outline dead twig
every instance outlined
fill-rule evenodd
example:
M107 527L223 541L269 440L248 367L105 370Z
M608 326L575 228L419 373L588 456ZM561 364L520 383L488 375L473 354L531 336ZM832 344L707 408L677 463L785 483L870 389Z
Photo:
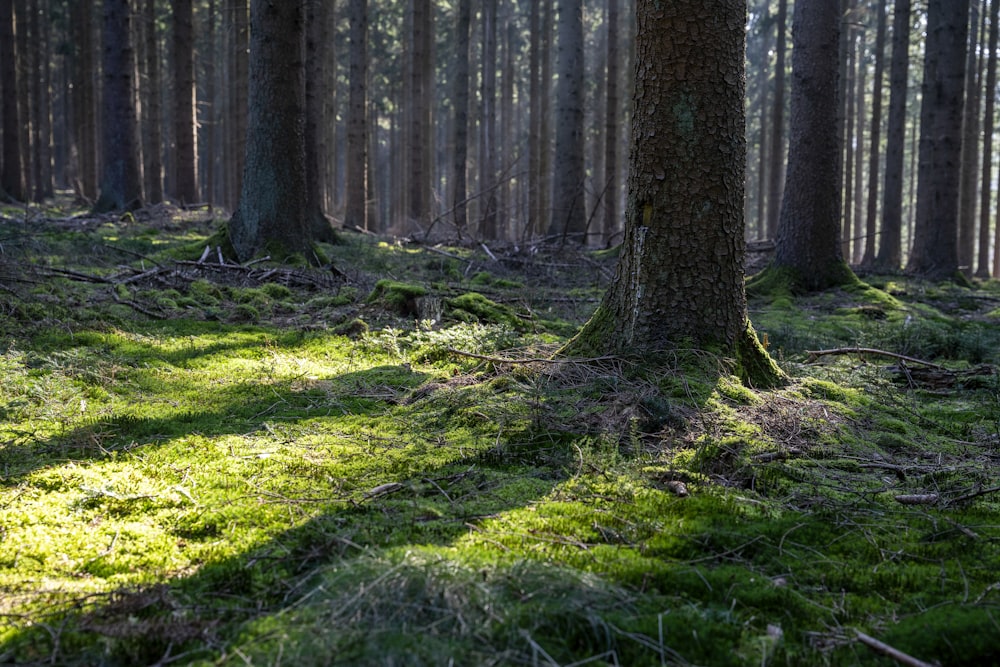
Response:
M842 347L823 350L805 351L808 356L806 363L813 363L818 357L830 355L864 354L891 358L928 367L943 370L947 370L943 366L919 359L900 354L873 348L853 347Z
M858 630L855 630L858 640L877 653L888 657L899 663L908 667L935 667L934 663L929 663L918 659L903 652Z

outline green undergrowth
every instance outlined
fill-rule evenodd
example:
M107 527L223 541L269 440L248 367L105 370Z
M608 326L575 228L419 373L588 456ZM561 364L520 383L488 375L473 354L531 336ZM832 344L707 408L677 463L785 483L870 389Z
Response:
M558 296L538 286L566 267L513 254L510 265L461 247L437 250L349 237L326 251L348 278L323 290L294 280L299 274L235 283L202 276L173 288L127 284L116 301L105 286L55 274L4 293L0 353L0 663L79 665L197 664L254 665L890 665L857 638L860 631L926 662L976 666L1000 661L1000 481L1000 381L986 370L997 362L991 321L998 294L992 283L973 290L869 276L866 285L796 298L754 297L751 319L792 381L770 392L749 388L733 375L735 361L681 349L656 359L548 360L594 307L593 257ZM93 229L58 229L24 244L19 261L50 259L92 240ZM873 347L939 364L937 376L893 370L898 358L843 353L808 361L807 349ZM103 232L159 239L168 253L200 242L171 218L150 232L101 221ZM73 271L112 276L122 270L77 253ZM148 258L132 257L136 271L149 270Z

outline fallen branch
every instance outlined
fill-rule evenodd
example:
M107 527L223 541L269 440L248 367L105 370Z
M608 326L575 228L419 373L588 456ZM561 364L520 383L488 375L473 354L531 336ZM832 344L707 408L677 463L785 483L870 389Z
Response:
M996 486L965 495L948 501L948 505L950 505L973 499L980 496L998 492L1000 492L1000 486Z
M929 663L918 659L903 652L868 635L858 630L855 630L858 640L877 653L886 656L907 667L936 667L933 663Z
M812 363L818 358L822 356L832 355L863 354L887 357L897 359L906 362L925 366L942 370L947 370L943 366L919 359L887 351L872 348L852 347L844 347L831 349L811 351L807 350L807 363Z
M895 496L894 499L898 503L906 505L928 505L936 503L939 499L939 495L934 493L929 494L925 494L903 495Z

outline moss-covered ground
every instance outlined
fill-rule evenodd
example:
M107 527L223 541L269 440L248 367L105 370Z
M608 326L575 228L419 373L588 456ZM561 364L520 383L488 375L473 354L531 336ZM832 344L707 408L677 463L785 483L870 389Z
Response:
M748 388L731 375L732 361L689 349L659 359L548 360L593 311L613 269L614 257L575 251L425 247L343 233L343 244L322 248L334 264L324 269L220 262L212 213L160 207L124 219L75 217L73 209L3 209L0 224L0 663L75 665L894 665L862 641L861 632L929 664L976 665L1000 663L1000 287L991 282L972 289L873 275L851 288L798 297L776 291L750 299L753 324L792 382L771 392ZM855 349L878 350L935 364L931 366Z

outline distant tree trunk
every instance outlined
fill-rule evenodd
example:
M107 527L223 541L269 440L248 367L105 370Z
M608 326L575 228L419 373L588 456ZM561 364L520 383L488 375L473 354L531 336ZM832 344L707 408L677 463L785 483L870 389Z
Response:
M3 91L0 109L2 113L3 144L2 169L0 176L0 189L15 200L23 201L25 197L20 141L20 121L17 100L17 78L13 4L12 0L0 0L0 87Z
M330 220L325 214L324 205L329 178L326 169L326 157L327 149L325 127L327 123L325 113L327 93L325 69L328 49L331 39L328 33L326 15L330 10L328 3L311 0L305 0L305 13L304 94L305 98L304 137L308 236L311 241L332 242L336 240Z
M49 18L45 3L32 2L29 13L30 30L34 44L34 55L31 65L33 83L31 87L32 99L31 105L32 111L31 125L32 131L33 201L40 202L54 194L52 157L51 106L49 35L48 25Z
M778 227L785 176L786 176L784 119L785 99L785 77L786 65L785 56L787 49L787 0L779 0L776 24L776 42L775 51L776 55L771 119L769 128L770 140L770 161L768 167L768 215L767 231L769 238L775 238Z
M367 133L367 45L368 17L367 0L350 0L348 10L350 29L349 74L349 96L347 126L346 186L345 193L345 224L362 229L368 230L367 183L368 140Z
M181 202L190 203L198 201L197 154L195 127L195 94L193 8L192 0L174 0L172 4L173 10L173 112L175 147L173 158L174 168L174 194Z
M247 124L248 56L249 36L248 7L247 0L227 0L230 8L229 16L230 56L228 88L229 92L227 122L226 156L227 175L226 206L234 210L240 196L245 160Z
M509 1L504 16L502 36L504 41L503 64L500 92L500 120L498 149L498 163L503 173L504 180L498 186L498 238L505 239L510 238L510 224L512 220L512 211L511 198L512 192L510 175L518 152L517 139L514 135L514 96L515 80L514 41L516 33L516 24L511 18L513 11Z
M104 0L103 56L102 127L102 155L103 161L100 196L94 207L95 213L137 208L142 205L142 188L139 158L133 74L134 66L130 24L131 17L128 0Z
M856 263L860 261L863 248L864 177L865 149L865 128L867 120L866 97L867 73L868 69L865 57L867 34L862 30L859 34L856 46L857 50L857 62L855 104L856 110L855 134L853 194L850 199L853 206L853 231L850 237L851 250L849 263Z
M837 134L830 129L836 127L838 110L839 40L841 17L838 5L827 0L799 0L794 4L790 129L786 184L772 270L784 275L793 287L806 290L820 290L855 280L840 251L840 147Z
M619 62L620 58L619 35L619 0L607 0L607 79L605 121L605 178L603 198L604 208L603 240L608 244L619 224L618 195L618 172L619 128L621 121L619 94Z
M867 200L864 253L861 262L863 266L869 267L874 264L876 253L876 243L878 232L878 189L880 173L883 80L884 74L884 56L887 28L886 12L887 8L887 0L879 0L877 7L878 12L875 51L875 66L872 105Z
M842 43L846 50L841 52L840 58L846 65L846 78L842 83L841 89L845 95L838 99L843 109L841 144L843 157L842 168L842 179L840 183L842 226L840 241L841 245L841 254L846 261L850 262L852 249L851 241L853 226L852 186L854 181L855 149L855 124L857 117L856 108L857 104L856 83L858 68L858 51L856 31L848 20L848 13L853 11L856 0L846 0L845 4L848 9L844 14L843 36Z
M238 259L244 262L265 249L276 259L280 260L291 254L302 253L311 261L316 260L311 248L309 220L310 206L307 196L304 122L305 114L305 13L303 0L276 2L269 0L251 0L249 107L245 169L239 205L229 223L229 237Z
M584 190L584 103L583 11L582 0L560 0L559 7L557 53L556 132L555 162L553 166L553 195L549 234L561 236L580 243L586 243L585 229L586 217Z
M467 175L469 124L470 35L471 15L471 0L459 0L457 10L456 37L456 56L453 94L454 104L454 147L452 172L454 220L460 240L468 225L467 206Z
M422 227L429 219L431 208L431 185L432 172L428 157L433 138L430 120L433 83L432 39L433 31L433 6L430 0L412 0L410 44L411 52L409 63L410 97L412 108L409 114L408 141L409 171L408 203L407 212L410 222Z
M890 73L890 98L886 145L886 160L882 218L882 230L878 252L874 266L883 271L896 271L902 264L902 246L901 242L903 187L906 116L906 106L909 59L909 45L911 0L896 0L894 11L892 49Z
M990 219L993 169L992 163L995 105L995 93L997 82L997 49L1000 36L1000 0L990 0L990 25L985 90L986 90L983 140L984 146L982 157L979 228L976 277L986 279L990 277L989 253L990 247Z
M967 277L972 275L975 244L975 228L980 159L979 150L981 123L982 72L979 66L979 34L985 25L985 13L980 21L979 0L970 3L968 47L965 78L966 84L963 129L958 222L958 267Z
M216 144L216 129L218 122L218 108L216 96L217 86L217 78L216 59L218 51L218 44L216 32L217 11L216 0L208 0L205 25L204 56L205 101L203 116L205 120L199 123L202 129L202 134L199 140L202 178L204 198L211 204L220 201L216 188L218 163L218 148Z
M963 99L969 6L969 0L928 0L927 33L921 108L918 187L913 249L906 271L931 279L946 279L955 277L958 267L957 246L960 166L961 158Z
M142 135L144 167L144 183L148 203L158 203L163 201L162 125L160 62L156 7L156 0L143 0L141 14L144 30L142 61L145 74L145 85L140 87L143 91Z
M646 356L693 343L737 358L741 375L750 382L763 385L778 382L780 374L757 343L748 321L743 283L744 103L744 59L746 3L741 0L676 0L667 4L656 0L639 0L635 102L625 238L616 277L594 316L565 350L571 354L620 353ZM695 19L702 30L687 29ZM684 77L673 76L678 70L686 72Z
M552 120L551 98L552 82L552 47L554 15L553 0L544 1L541 22L540 55L541 72L540 77L539 140L539 166L538 179L533 185L538 195L538 217L536 221L539 233L543 231L542 224L547 225L551 215L552 153L550 140Z
M496 28L497 12L496 0L482 0L482 18L483 44L481 68L481 105L479 147L479 184L482 206L479 234L484 239L497 239L497 223L498 211L496 185L496 86L497 32Z

